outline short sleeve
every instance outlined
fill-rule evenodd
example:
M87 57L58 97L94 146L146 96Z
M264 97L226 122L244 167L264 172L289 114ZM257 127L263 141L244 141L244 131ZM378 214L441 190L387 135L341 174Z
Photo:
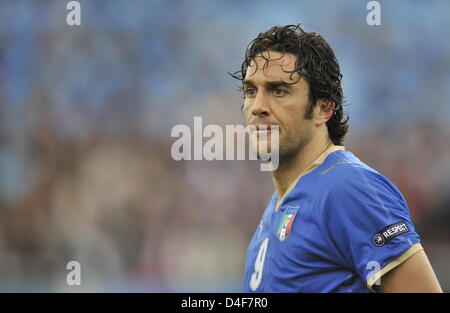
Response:
M329 212L328 229L334 244L346 262L366 283L367 288L372 289L378 278L402 263L416 252L422 249L419 236L416 232L411 220L406 201L396 186L386 178L375 171L360 166L344 165L341 170L344 174L340 175L331 185L326 201Z

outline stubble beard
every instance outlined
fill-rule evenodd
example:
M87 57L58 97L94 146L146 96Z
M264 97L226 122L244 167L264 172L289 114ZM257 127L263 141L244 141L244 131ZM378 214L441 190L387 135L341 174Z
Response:
M310 124L306 124L300 128L294 133L299 135L295 137L286 137L280 138L279 153L279 168L284 168L288 166L293 162L300 156L301 156L306 146L311 142L313 137L313 133ZM307 119L305 122L308 123Z
M303 125L298 127L293 133L298 135L293 135L289 136L285 134L279 136L279 144L274 147L271 146L272 142L270 136L267 137L265 143L268 144L266 153L269 155L273 155L274 153L278 153L279 164L278 168L282 168L287 166L300 156L303 152L305 147L311 142L313 135L312 128L308 120L304 120ZM258 147L256 149L257 155L257 159L267 161L271 159L261 152L261 143L264 147L264 141L262 143L257 136L255 139L257 143Z

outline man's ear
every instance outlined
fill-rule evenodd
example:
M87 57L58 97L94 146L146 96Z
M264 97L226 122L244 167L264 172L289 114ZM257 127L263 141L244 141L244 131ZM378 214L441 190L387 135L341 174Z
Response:
M328 101L323 99L319 99L316 106L315 111L314 118L316 126L319 126L327 122L332 116L334 112L335 105L335 101Z

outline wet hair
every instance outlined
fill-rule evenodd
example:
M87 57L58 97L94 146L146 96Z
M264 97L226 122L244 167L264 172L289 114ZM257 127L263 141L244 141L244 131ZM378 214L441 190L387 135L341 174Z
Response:
M294 71L284 71L291 74L291 76L298 72L299 77L305 79L309 85L309 107L304 118L312 119L312 113L316 105L318 100L324 100L328 105L334 101L333 115L326 123L331 141L336 145L342 145L344 137L348 130L348 115L344 114L343 107L344 97L341 84L342 76L338 62L332 49L322 36L314 32L307 32L299 25L287 25L285 26L276 26L272 27L265 32L259 34L255 39L251 41L246 50L244 60L241 66L241 70L234 73L230 73L231 76L243 82L248 68L251 62L257 56L264 58L266 62L263 67L267 67L271 51L286 54L286 53L295 55L297 60ZM269 58L265 57L261 52L269 52Z

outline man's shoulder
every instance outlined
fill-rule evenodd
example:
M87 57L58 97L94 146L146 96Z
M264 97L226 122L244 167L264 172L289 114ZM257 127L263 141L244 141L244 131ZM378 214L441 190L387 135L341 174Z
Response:
M329 175L327 187L322 199L324 204L332 205L333 210L326 210L332 217L336 214L341 217L349 218L354 221L369 216L384 216L387 210L397 211L404 211L407 207L405 200L399 189L387 178L354 156L339 158L338 156L335 163L337 166L323 175Z
M329 161L321 172L320 175L327 179L329 182L329 188L330 192L346 192L344 191L354 192L356 188L364 188L377 189L381 187L397 190L394 184L386 177L362 161L352 153L348 151L337 151Z
M353 154L352 152L344 150L340 150L335 152L330 155L330 159L325 162L320 172L320 176L329 177L334 181L341 182L346 180L350 180L359 179L364 175L381 175L377 171L366 164Z

